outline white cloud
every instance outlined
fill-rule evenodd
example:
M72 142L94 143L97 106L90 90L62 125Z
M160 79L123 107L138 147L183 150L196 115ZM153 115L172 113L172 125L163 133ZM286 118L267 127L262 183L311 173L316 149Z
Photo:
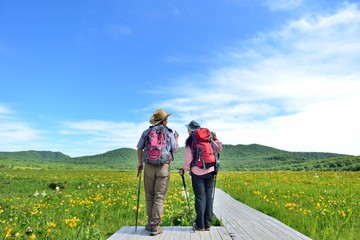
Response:
M182 83L181 99L170 100L167 104L178 112L182 119L196 119L202 123L218 131L218 137L222 136L224 142L233 144L246 143L258 143L295 151L321 151L336 152L360 155L360 140L356 137L360 131L358 126L359 116L360 69L358 67L360 48L360 12L357 5L349 4L332 14L297 20L286 25L278 32L265 33L253 42L253 49L229 53L230 57L237 56L238 63L232 63L232 67L213 70L206 79L192 79L192 88L184 88Z
M31 142L38 138L38 131L30 127L28 123L21 121L17 120L14 115L14 111L6 105L0 104L0 151L18 151L19 149L24 150L30 150L28 148L31 144Z
M23 142L30 141L36 138L37 136L37 131L29 127L26 123L20 122L8 122L2 121L0 125L0 143L1 145L5 145L12 142Z
M1 105L0 103L0 119L6 115L12 114L13 112L10 108L5 105Z
M67 150L71 156L76 156L98 154L122 147L135 148L138 140L143 130L149 126L149 124L144 122L139 124L124 122L116 122L96 120L84 120L86 121L70 122L63 123L63 129L59 132L64 135L70 148Z
M345 57L347 58L359 55L353 55L360 52L359 32L360 30L360 13L356 4L345 5L343 9L331 15L319 16L312 18L303 18L292 22L288 25L278 34L274 34L273 37L279 37L283 45L287 44L297 50L308 54L313 53L308 57L315 60L325 56L330 57L334 63L342 63L338 57ZM316 54L320 54L319 58Z

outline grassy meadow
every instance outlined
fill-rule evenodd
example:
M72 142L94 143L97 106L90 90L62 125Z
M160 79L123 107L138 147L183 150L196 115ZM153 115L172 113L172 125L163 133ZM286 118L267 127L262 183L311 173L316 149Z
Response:
M106 239L112 234L123 226L135 226L138 179L134 171L87 170L31 170L7 169L0 169L0 239ZM276 218L303 233L313 239L356 239L360 234L359 218L360 200L360 172L227 172L221 171L217 179L217 185L235 198ZM173 172L171 176L171 184L167 195L163 225L190 225L190 219L181 179L177 172ZM139 225L144 225L146 221L144 191L141 187L141 194L139 218ZM193 203L193 195L188 175L186 179L191 203Z
M298 172L290 171L288 172L233 172L225 174L219 174L218 179L218 186L236 199L277 219L308 236L313 239L320 239L324 240L337 239L357 239L360 235L360 172Z
M136 222L136 207L137 203L138 179L135 172L100 170L18 170L0 169L0 239L106 239L123 226L134 226ZM183 212L184 206L187 206L186 200L182 186L181 177L174 175L167 197L165 216L163 220L164 225L190 225L189 212ZM146 221L145 203L143 185L141 185L139 220L139 225L145 225ZM56 184L61 187L55 189L48 187Z

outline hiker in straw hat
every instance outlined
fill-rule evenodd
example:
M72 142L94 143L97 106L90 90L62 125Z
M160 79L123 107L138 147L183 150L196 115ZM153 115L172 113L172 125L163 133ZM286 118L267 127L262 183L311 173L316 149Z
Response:
M162 233L163 231L160 226L161 222L161 217L164 211L164 199L168 188L170 176L170 164L173 159L173 153L178 152L178 133L173 131L166 126L168 122L168 117L172 114L166 112L162 109L157 109L150 118L151 126L143 132L137 145L138 161L138 171L141 171L144 167L144 184L146 199L146 207L148 219L145 229L150 231L150 235L154 236ZM158 141L151 141L152 137ZM160 144L154 148L153 144Z

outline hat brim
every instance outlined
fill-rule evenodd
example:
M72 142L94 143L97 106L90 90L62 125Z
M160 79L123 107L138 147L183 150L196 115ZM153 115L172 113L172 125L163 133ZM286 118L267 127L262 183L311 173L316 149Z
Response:
M150 119L150 123L153 125L157 125L158 124L171 115L173 113L167 113L165 117L160 120L154 120L154 115L152 115Z
M196 130L196 129L200 127L192 128L191 126L187 125L184 126L188 127L186 128L192 131Z

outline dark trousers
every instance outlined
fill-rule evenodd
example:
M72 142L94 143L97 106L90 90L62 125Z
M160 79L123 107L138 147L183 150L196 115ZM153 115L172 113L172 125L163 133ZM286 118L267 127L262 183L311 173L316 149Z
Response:
M195 198L195 203L196 219L195 221L198 228L210 228L211 224L213 209L213 201L212 196L214 184L214 172L203 175L197 175L193 174L191 175L192 179L192 184L194 192Z

